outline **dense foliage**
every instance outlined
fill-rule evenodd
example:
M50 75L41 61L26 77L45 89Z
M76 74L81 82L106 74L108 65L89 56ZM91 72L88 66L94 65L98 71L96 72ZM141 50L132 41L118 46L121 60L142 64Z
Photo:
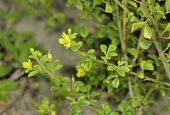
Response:
M161 1L149 0L121 0L68 0L66 6L75 5L79 11L80 22L75 23L73 27L70 27L67 31L62 33L61 37L57 41L67 49L65 50L71 50L81 57L81 59L75 68L77 73L70 76L62 76L56 75L56 71L64 67L58 59L54 59L50 51L44 55L40 50L36 50L35 46L31 40L26 41L22 38L29 36L29 34L19 35L16 33L5 28L1 35L1 49L7 49L7 51L1 53L1 59L5 59L5 53L10 53L10 61L14 61L18 64L17 68L23 61L23 67L29 78L39 73L44 74L51 80L51 91L61 91L65 92L64 96L70 103L70 111L67 113L77 115L82 114L82 106L88 106L92 108L100 115L135 115L148 114L144 107L151 106L161 97L168 97L167 93L170 86L170 45L169 41L170 37L170 24L168 19L170 11L170 0ZM30 15L36 15L37 12L42 13L47 19L47 28L54 28L56 24L65 24L65 19L63 13L56 13L54 9L52 9L53 0L36 0L38 1L30 0L21 2L20 0L14 0L19 4L24 7L23 11L27 12ZM39 114L48 114L55 115L57 112L57 108L52 104L50 104L48 99L44 98L41 104L37 104ZM101 96L99 91L107 92L107 95L113 94L111 102L107 101L99 106L97 103ZM2 65L1 67L5 70L0 73L0 77L9 73L15 67ZM91 21L94 23L93 28L86 25L87 21ZM9 39L9 34L12 36L18 36L16 40ZM110 107L112 100L115 103L114 108ZM34 12L30 12L29 8L36 9ZM7 19L5 14L3 14L4 20ZM168 109L170 105L163 105ZM23 44L27 47L23 50ZM0 92L0 96L5 93ZM28 49L30 49L30 54L29 56ZM12 84L15 89L16 85ZM12 48L10 44L14 44ZM11 88L3 90L7 91Z

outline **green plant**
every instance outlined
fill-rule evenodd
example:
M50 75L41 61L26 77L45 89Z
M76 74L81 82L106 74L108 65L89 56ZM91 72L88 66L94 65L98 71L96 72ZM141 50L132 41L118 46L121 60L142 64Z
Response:
M41 115L45 115L48 114L52 115L56 115L56 108L54 104L50 104L49 100L47 99L49 98L44 97L42 101L42 103L34 103L34 107L35 105L38 109L38 113Z
M15 82L11 80L3 80L5 81L1 81L0 84L0 92L1 90L0 95L0 100L8 101L7 100L9 99L8 92L8 91L16 89L18 86L19 85Z
M50 50L45 56L39 51L32 48L30 49L31 53L29 61L22 64L28 74L29 77L33 76L38 73L46 73L53 82L52 90L62 89L68 92L69 94L66 99L70 100L70 110L69 114L81 114L81 106L89 106L95 109L97 114L112 115L120 115L118 114L130 115L135 114L140 115L146 111L142 111L145 106L149 106L156 101L152 94L155 94L161 96L166 96L166 91L170 85L169 82L164 82L170 79L169 50L170 45L169 40L169 32L170 24L168 23L166 18L170 10L170 0L163 1L160 3L153 0L140 0L142 1L132 0L128 1L124 0L121 2L118 0L110 0L106 1L102 0L85 1L73 0L68 0L68 4L74 4L78 9L82 11L81 18L92 18L92 20L97 22L97 29L91 34L87 26L82 26L78 27L80 35L77 37L77 33L72 33L72 29L68 29L68 33L63 33L59 41L66 49L70 49L78 54L82 59L76 67L77 71L77 77L85 77L84 81L76 80L74 76L72 78L68 77L55 75L55 71L60 69L62 66L58 60L53 60ZM112 110L107 103L102 104L101 107L96 106L95 103L99 94L95 89L95 86L101 86L102 89L114 94L118 109ZM81 50L83 43L92 48L85 52ZM94 44L101 39L101 44L95 50L91 45ZM32 60L36 60L36 63L32 64ZM77 38L82 39L82 40L77 42ZM94 79L100 77L102 75L102 79ZM159 95L154 91L160 91ZM95 74L96 70L99 74ZM93 83L92 80L97 81Z
M17 71L21 68L22 62L28 60L30 54L29 49L32 47L36 48L36 45L32 32L23 32L25 33L16 32L14 25L19 21L25 17L33 16L37 16L42 15L40 16L46 17L46 26L49 28L53 28L57 25L55 24L61 25L65 23L65 16L64 14L60 12L56 12L55 9L52 8L52 4L55 2L51 0L42 1L40 0L36 1L30 0L26 0L20 1L22 0L17 0L9 1L3 0L0 2L4 3L0 9L0 13L2 24L1 22L0 35L0 78L1 82L0 87L1 87L0 92L0 100L6 99L4 100L7 101L7 93L9 90L16 89L17 81L9 81L8 79L13 73ZM4 87L4 86L9 85L9 87L8 88ZM42 8L46 10L41 10ZM11 86L8 84L11 83Z

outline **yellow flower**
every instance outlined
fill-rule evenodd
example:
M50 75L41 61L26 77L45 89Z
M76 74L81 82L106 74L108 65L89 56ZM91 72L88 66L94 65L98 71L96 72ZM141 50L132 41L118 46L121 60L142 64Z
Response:
M26 73L34 68L32 68L32 63L30 59L29 58L28 62L23 62L23 68L24 68L27 70L25 71Z
M76 75L77 77L81 77L85 76L86 72L85 72L84 68L81 67L77 69L77 74Z
M45 112L44 109L39 109L38 112L40 113L44 113Z
M52 55L50 51L51 50L49 50L47 55L51 62L52 58Z
M64 45L66 48L66 49L70 48L71 44L71 40L67 34L63 33L62 38L59 39L59 43Z

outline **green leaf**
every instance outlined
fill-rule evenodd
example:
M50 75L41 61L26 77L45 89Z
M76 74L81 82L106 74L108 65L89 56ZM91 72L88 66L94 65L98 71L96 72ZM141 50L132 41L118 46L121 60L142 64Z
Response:
M113 44L109 45L109 47L107 53L108 54L116 50L117 48L117 46Z
M107 78L107 80L111 80L113 78L118 77L115 75L109 75Z
M117 67L115 66L107 66L107 70L110 71L115 71Z
M62 86L66 91L71 92L71 90L70 86L66 83L62 83Z
M105 104L102 104L103 112L107 115L111 112L111 110L108 104L107 103L103 103Z
M118 61L118 66L121 66L125 64L125 61Z
M146 17L146 14L145 9L143 4L140 4L140 9L143 15L141 16Z
M61 82L70 82L71 81L69 77L65 77L61 76L60 79Z
M131 12L129 13L128 14L128 19L130 22L134 22L135 18L134 19L134 14L135 13Z
M114 52L117 48L117 46L113 44L112 44L110 45L109 46L107 51L107 55L108 57L117 56L118 54Z
M151 45L151 41L145 39L141 39L140 41L139 39L139 44L141 47L141 48L145 49L149 49L149 48Z
M131 70L126 66L121 66L117 68L117 73L121 76L125 76L125 72L129 72Z
M41 66L39 65L35 65L34 64L33 69L41 73L43 73L44 72Z
M81 41L77 43L74 41L72 41L72 43L71 47L72 51L77 52L79 49L83 44L83 42Z
M166 0L165 3L166 12L167 14L170 10L170 0Z
M119 110L122 112L124 112L126 109L126 104L122 103L121 102L118 106Z
M72 97L67 97L65 98L69 100L73 102L76 100Z
M49 18L48 18L47 22L47 26L51 28L55 27L57 23L55 19L56 18L51 17Z
M132 104L133 107L137 107L141 105L141 102L139 101L133 101Z
M18 86L17 82L10 80L2 80L4 81L0 81L0 100L7 101L8 101L9 98L8 91L16 89Z
M140 64L141 69L144 70L153 70L154 68L154 67L150 61L142 61Z
M19 53L19 59L18 59L20 63L22 63L28 60L28 58L30 54L30 49L31 47L35 47L35 40L32 39L30 40L29 41L20 43L20 44L18 48L20 50ZM26 47L23 47L24 46Z
M111 83L112 87L117 88L118 88L119 84L119 78L117 76Z
M102 0L93 0L93 7L95 7L95 6L103 3Z
M89 55L88 57L93 60L96 60L96 56L94 55Z
M7 91L12 90L17 88L18 86L17 82L10 80L2 80L4 81L0 81L0 91Z
M126 107L126 114L129 115L134 115L132 113L133 109L132 105L128 104Z
M90 49L87 53L87 54L91 54L95 53L95 50L94 49Z
M160 88L160 92L163 97L167 94L166 93L165 90L161 89Z
M101 46L100 44L100 48L102 52L106 55L107 47L107 46L102 44Z
M1 45L4 46L4 47L9 53L12 57L13 58L16 60L20 59L18 57L18 51L17 47L14 47L14 44L9 40L12 40L6 37L3 37L5 38L1 39L1 43L2 41Z
M54 65L54 70L53 71L61 69L63 66L64 65L59 64L55 66Z
M87 92L87 88L83 85L84 86L80 86L79 89L81 92Z
M170 24L169 22L165 30L163 31L166 32L170 32Z
M76 81L74 84L74 88L79 87L84 85L82 81Z
M52 62L47 64L47 67L50 71L55 72L53 71L58 70L62 68L64 66L62 65L61 65L59 60L56 60Z
M131 33L138 29L138 28L143 26L145 22L136 22L138 23L134 23L132 24Z
M79 55L83 58L87 57L87 56L86 52L79 52Z
M4 55L1 51L0 54L0 59L2 59Z
M151 29L149 25L146 23L144 29L144 37L150 39L151 39L152 35Z
M99 95L101 95L97 92L93 91L90 93L90 97L95 97Z
M108 13L112 13L113 11L113 9L111 5L107 2L106 3L105 8L105 12Z
M31 71L28 75L28 77L31 77L37 74L39 72L37 71Z
M92 61L89 60L85 62L84 67L85 70L88 71L91 69L92 65Z
M136 58L138 58L140 52L136 49L134 48L128 48L127 51Z
M108 55L108 57L113 57L118 55L118 54L114 52L110 52Z
M80 30L80 35L84 38L86 38L88 36L89 32L88 28L85 26L83 26Z
M4 77L6 75L10 73L10 72L13 68L10 66L6 66L0 65L0 77Z
M81 87L85 87L84 86L83 82L79 81L76 81L73 86L74 86L74 91L77 92L81 89L79 88L82 88L81 90L82 90L84 89Z
M106 63L108 59L111 59L111 57L105 56L101 56L102 60L103 59Z
M41 58L40 59L41 64L42 63L49 62L51 59L48 58L47 55L45 55Z
M170 48L170 43L168 43L167 48Z
M84 100L82 104L84 106L89 106L91 103L89 101L85 100Z
M129 0L131 1L128 1L129 4L136 8L137 8L137 6L136 2Z
M78 99L79 104L82 104L85 99L85 96L80 96Z
M113 89L113 88L110 83L109 85L108 83L107 87L108 93L112 93Z
M60 87L56 85L55 85L51 87L50 90L50 91L54 91L59 89Z
M143 79L145 77L143 72L141 71L138 73L138 77L141 79Z
M119 113L117 112L112 112L108 115L119 115Z
M77 8L81 10L83 10L83 5L81 1L79 0L74 0L74 3Z

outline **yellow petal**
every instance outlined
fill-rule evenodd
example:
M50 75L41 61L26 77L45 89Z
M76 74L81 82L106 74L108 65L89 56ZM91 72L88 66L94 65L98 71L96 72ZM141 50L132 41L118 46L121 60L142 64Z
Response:
M65 40L62 38L60 38L59 41L60 44L65 44Z
M27 64L28 66L27 62L23 62L23 66L21 67L26 68L27 68Z
M67 48L70 48L71 44L70 42L68 44L67 42L64 46Z
M85 76L85 70L82 68L78 68L77 71L76 77L77 75L77 77L81 77Z
M67 42L71 42L71 41L68 35L67 36L66 34L65 39Z

